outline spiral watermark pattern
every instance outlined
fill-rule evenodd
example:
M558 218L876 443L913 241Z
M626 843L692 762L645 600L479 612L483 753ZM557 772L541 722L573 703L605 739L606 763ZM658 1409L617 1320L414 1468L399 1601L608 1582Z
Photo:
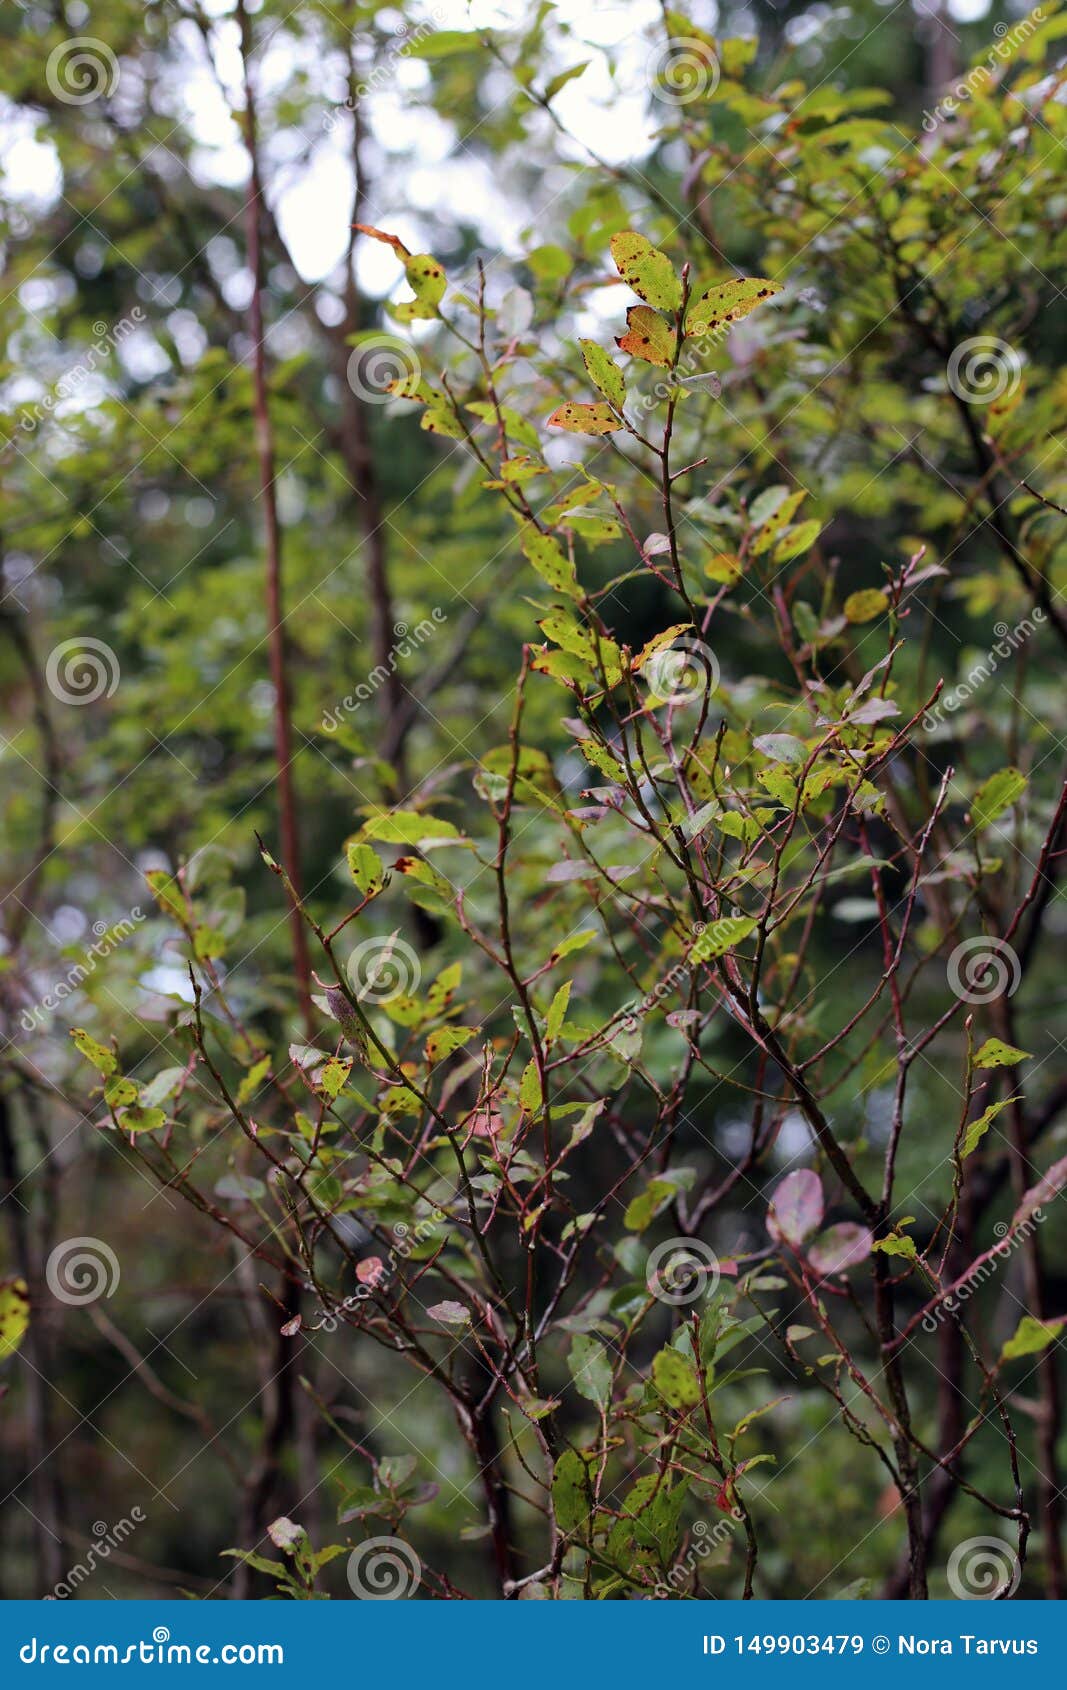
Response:
M346 970L350 985L360 1001L385 1004L400 996L411 996L417 991L421 977L420 963L411 946L395 936L368 938L355 947L348 959Z
M95 702L103 697L111 698L118 687L121 671L116 653L104 642L92 636L79 636L62 642L49 653L45 667L45 678L50 691L56 699L65 704L83 705Z
M954 349L947 366L948 385L957 398L969 403L989 404L1009 396L1018 388L1022 373L1021 360L1013 348L1005 342L993 336L979 336L966 340Z
M422 378L421 364L412 346L387 336L378 336L363 341L351 352L347 367L347 380L357 397L368 403L384 404L394 397L393 384L402 384L414 392Z
M48 58L46 66L46 82L53 96L64 104L78 106L88 104L100 97L111 97L119 82L119 66L115 54L107 44L94 37L75 37L54 48Z
M677 105L687 105L700 98L710 98L717 89L721 74L719 59L709 44L697 38L682 37L671 40L666 47L657 51L649 62L649 81L654 97L664 102Z
M952 951L947 964L948 983L955 996L972 1005L986 1004L1006 995L1013 996L1019 987L1022 972L1020 960L1014 949L1004 941L984 934L962 942Z
M120 1281L120 1266L116 1255L106 1243L96 1237L80 1236L61 1241L51 1252L46 1262L45 1277L48 1288L56 1299L71 1306L82 1306L113 1295Z
M413 1595L421 1583L422 1567L416 1552L403 1540L389 1535L367 1539L352 1551L347 1564L348 1583L359 1600L386 1601L406 1599Z
M1002 1537L980 1536L965 1541L953 1550L947 1569L948 1584L956 1598L962 1600L1005 1600L1013 1595L1021 1580L1021 1568L1018 1557L1012 1547Z
M683 636L650 658L643 672L646 683L657 700L673 705L679 705L715 692L719 686L720 672L718 661L713 651L703 641Z
M715 1291L719 1283L720 1269L718 1258L708 1245L701 1240L676 1237L663 1242L650 1253L646 1265L646 1286L653 1297L672 1306L686 1306Z

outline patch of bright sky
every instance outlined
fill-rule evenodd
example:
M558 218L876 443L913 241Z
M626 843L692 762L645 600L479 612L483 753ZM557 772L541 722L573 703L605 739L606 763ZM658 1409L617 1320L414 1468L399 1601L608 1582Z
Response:
M401 207L387 202L379 185L366 215L419 245L419 210L479 226L495 247L514 248L531 208L516 207L499 189L492 167L445 122L419 106L417 95L430 81L426 63L405 54L400 35L395 50L374 66L376 80L366 97L371 131L384 155L403 156ZM623 0L594 9L586 0L558 0L559 69L589 59L588 69L558 94L555 107L572 140L559 142L562 157L586 163L588 145L611 164L638 156L650 146L656 117L649 100L649 78L661 16L656 0ZM303 280L320 282L338 268L346 249L353 182L346 152L350 143L341 83L330 89L328 69L326 92L338 101L337 121L304 134L305 150L298 162L273 159L272 198L282 231ZM198 174L233 186L245 179L244 149L229 111L239 102L240 66L235 28L219 21L214 75L198 51L181 93L187 117L201 145L193 162ZM424 15L438 28L514 30L529 24L528 1L436 0ZM300 66L321 80L323 71L311 48L278 31L276 46L267 45L258 70L264 97ZM369 293L384 294L397 284L396 262L388 250L364 241L359 254L360 283ZM377 172L379 183L390 180L387 170ZM714 23L715 7L709 4L707 22ZM218 83L232 91L227 100Z

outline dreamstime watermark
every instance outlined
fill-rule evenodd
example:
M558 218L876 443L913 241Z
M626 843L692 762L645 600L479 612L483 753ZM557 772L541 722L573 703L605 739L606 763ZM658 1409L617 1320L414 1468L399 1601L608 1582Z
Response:
M995 624L993 630L997 640L985 657L971 667L964 679L945 692L921 720L923 729L929 732L939 725L945 715L954 713L965 706L973 694L991 678L998 668L998 659L1005 661L1031 637L1046 620L1045 610L1036 606L1031 614L1017 622L1013 627L1002 621Z
M379 664L370 672L365 681L359 683L353 693L346 696L333 711L325 711L320 724L323 731L331 734L337 731L344 717L359 710L397 670L398 661L409 657L431 638L448 618L446 611L435 606L430 616L421 620L413 627L402 621L393 625L394 643L389 652L387 662Z
M1004 1222L997 1223L996 1230L1002 1239L969 1273L946 1293L926 1312L921 1323L924 1331L933 1335L947 1317L960 1312L961 1305L969 1301L984 1284L996 1274L1002 1262L1014 1252L1018 1245L1026 1241L1045 1219L1044 1211L1038 1207L1027 1220L1013 1230Z
M385 1260L379 1257L368 1257L359 1265L367 1273L354 1292L340 1302L321 1310L321 1317L308 1327L308 1331L334 1333L343 1322L343 1316L357 1309L377 1292L385 1289L395 1275L399 1262L409 1259L420 1246L432 1239L449 1220L444 1210L437 1210L434 1215L421 1220L412 1228L402 1221L391 1228L391 1240Z
M382 1536L366 1539L353 1550L347 1562L347 1578L354 1595L361 1600L398 1600L410 1598L420 1586L422 1575L421 1561L413 1548L403 1540L393 1536Z
M156 1625L150 1639L120 1644L112 1642L39 1642L35 1635L19 1648L19 1661L26 1665L89 1665L97 1667L136 1664L164 1666L217 1665L285 1665L284 1646L278 1643L211 1643L189 1644L172 1642L169 1628Z
M398 396L397 389L402 389L400 397L415 397L422 377L422 365L412 345L387 334L372 334L360 341L350 354L347 365L347 379L354 394L366 403L385 404Z
M948 984L956 997L970 1004L981 1005L994 1001L1004 995L1013 996L1020 985L1022 974L1020 959L1010 944L993 936L979 935L958 944L948 958L947 967Z
M1037 6L1027 17L1012 25L1001 22L994 25L994 34L998 37L985 62L972 68L964 79L939 101L932 111L923 111L923 130L932 134L943 120L954 115L961 104L974 97L986 95L994 79L994 73L1002 68L1019 46L1025 43L1045 20L1046 14L1042 6Z
M20 1025L28 1034L39 1027L91 976L99 962L110 956L146 917L140 906L135 906L127 917L114 924L99 920L93 924L93 932L97 936L93 944L84 952L81 960L72 966L65 977L52 987L31 1007L24 1009L20 1016Z
M646 1287L656 1300L675 1307L686 1306L715 1291L720 1279L719 1259L707 1244L698 1239L674 1237L663 1242L652 1250L646 1261Z
M966 1540L952 1551L947 1569L949 1587L957 1598L963 1600L1004 1600L1013 1595L1021 1580L1021 1566L1015 1550L1001 1537L981 1536Z
M669 373L658 378L647 392L628 398L626 412L628 419L639 424L655 406L668 400L680 390L699 389L709 390L717 397L721 390L721 382L717 375L701 368L702 359L729 336L732 323L724 320L687 334L677 362Z
M721 74L721 65L717 54L709 43L695 37L676 37L655 51L648 60L648 80L653 96L662 102L685 106L701 98L711 98L717 89Z
M48 56L45 73L47 85L54 97L62 103L75 106L86 105L101 97L110 97L117 89L120 73L118 61L114 52L105 42L93 37L74 37L56 46Z
M113 696L119 684L121 671L117 655L107 643L92 636L77 636L62 642L50 651L45 663L45 679L49 690L60 703L80 706Z
M383 51L376 51L374 65L367 80L357 83L352 94L339 106L328 112L323 120L323 129L331 134L339 122L339 112L354 112L359 102L388 86L397 63L410 55L412 51L435 32L445 20L447 14L442 7L434 7L427 17L412 26L403 21L396 29L392 43Z
M140 327L145 317L144 311L137 305L130 314L111 326L100 320L91 325L95 340L77 363L60 377L54 391L32 405L24 407L19 413L18 426L23 432L32 433L46 417L50 415L58 404L74 397L87 380L106 362L112 352Z
M62 1241L49 1254L45 1269L45 1279L49 1290L57 1300L71 1306L83 1306L104 1297L110 1299L119 1285L121 1274L120 1266L114 1251L102 1240L89 1236L79 1236Z
M79 1587L89 1579L101 1563L108 1559L113 1549L117 1549L147 1518L140 1506L133 1506L128 1517L124 1517L112 1526L98 1519L92 1526L93 1540L83 1560L76 1563L54 1587L50 1595L45 1600L63 1600L72 1597Z
M694 942L688 952L639 1000L633 1000L620 1011L620 1023L622 1030L632 1033L640 1021L690 975L696 967L718 955L724 943L733 942L731 937L736 931L736 922L734 917L724 917L709 923L695 922L690 931Z
M699 1519L693 1524L690 1545L684 1557L668 1571L664 1579L657 1582L652 1591L652 1599L665 1599L675 1594L689 1583L702 1561L715 1550L730 1540L734 1526L743 1519L742 1511L736 1506L730 1511L729 1518L717 1521L710 1530L705 1520Z
M1022 374L1022 364L1018 354L1009 344L995 336L975 336L963 342L952 351L947 366L947 384L957 398L969 404L991 404L1010 396L1018 388Z
M705 642L682 635L670 645L652 656L641 671L649 690L659 702L677 706L714 693L720 682L720 668L715 654Z
M354 948L347 959L346 974L352 990L360 1002L384 1005L400 997L410 997L417 991L421 978L421 964L413 948L397 935L369 937Z

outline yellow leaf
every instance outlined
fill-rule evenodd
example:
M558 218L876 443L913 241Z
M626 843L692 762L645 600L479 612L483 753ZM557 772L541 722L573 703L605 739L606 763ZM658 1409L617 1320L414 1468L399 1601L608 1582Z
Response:
M28 1327L30 1315L28 1288L25 1280L19 1277L0 1280L0 1360L5 1359L17 1350Z

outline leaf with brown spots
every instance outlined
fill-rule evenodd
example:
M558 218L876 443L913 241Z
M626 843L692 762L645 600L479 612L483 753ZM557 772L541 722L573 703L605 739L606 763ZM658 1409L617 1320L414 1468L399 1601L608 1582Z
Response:
M28 1327L30 1315L28 1288L25 1280L19 1277L0 1280L0 1361L17 1351Z
M627 310L628 333L616 340L620 349L659 367L671 368L676 356L677 337L659 313L646 306L633 306Z
M574 432L595 435L602 435L621 429L623 425L607 403L578 403L568 402L558 408L548 419L548 425Z
M686 321L686 335L708 334L745 317L764 301L782 291L780 285L764 278L748 278L729 281L709 288L689 310Z
M682 287L669 258L636 231L628 230L616 234L610 241L611 253L621 276L634 291L650 305L666 311L678 311L682 302Z

